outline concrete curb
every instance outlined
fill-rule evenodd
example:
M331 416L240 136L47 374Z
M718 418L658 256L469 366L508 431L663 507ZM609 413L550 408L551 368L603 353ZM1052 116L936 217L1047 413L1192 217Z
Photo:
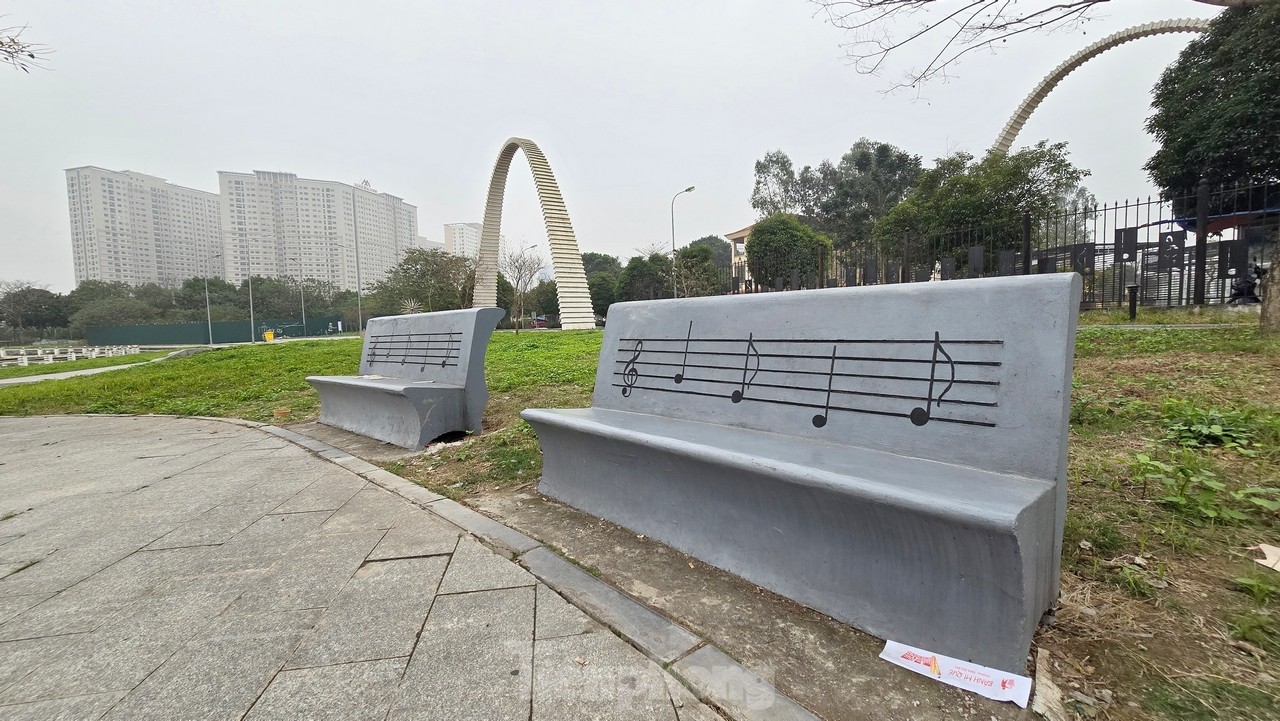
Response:
M817 721L821 720L760 677L679 624L673 622L563 558L542 543L458 503L330 445L296 432L266 424L222 418L199 418L255 428L287 440L337 464L457 526L506 553L540 581L665 668L701 700L738 721Z

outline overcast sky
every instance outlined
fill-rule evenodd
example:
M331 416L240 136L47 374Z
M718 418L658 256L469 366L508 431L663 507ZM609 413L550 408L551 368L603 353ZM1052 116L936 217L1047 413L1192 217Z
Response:
M47 70L0 72L0 279L28 279L64 292L74 285L63 168L88 165L139 171L194 188L217 191L217 170L275 170L348 183L364 180L419 207L420 234L441 241L444 222L480 222L491 166L506 137L525 136L540 144L560 182L581 249L627 257L654 244L670 246L670 197L691 184L698 189L675 204L678 242L735 230L755 221L749 202L754 161L773 148L786 150L798 167L839 156L861 136L892 143L929 160L960 149L982 155L1016 106L1041 77L1067 56L1111 32L1156 19L1211 16L1217 10L1188 0L1121 0L1103 5L1085 31L1023 37L994 54L974 54L959 66L950 82L927 85L922 96L882 94L900 71L920 62L925 48L903 50L885 77L860 75L843 59L842 34L803 0L668 1L492 0L487 2L276 0L0 0L1 25L28 24L27 39L52 47ZM1045 102L1020 135L1019 146L1043 139L1068 141L1074 162L1094 173L1085 183L1103 201L1152 193L1141 166L1155 147L1142 129L1153 83L1192 35L1147 38L1109 52L1078 70ZM515 242L547 245L531 177L519 156L509 182L503 230Z

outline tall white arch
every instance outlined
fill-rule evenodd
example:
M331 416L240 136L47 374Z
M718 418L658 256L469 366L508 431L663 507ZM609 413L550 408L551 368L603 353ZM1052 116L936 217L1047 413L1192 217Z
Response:
M495 163L486 202L480 246L476 285L473 298L475 307L497 306L497 283L500 231L506 181L512 160L517 150L522 150L532 172L549 240L563 329L594 329L595 321L583 265L567 210L557 183L545 156L534 142L526 138L512 137L507 140Z
M1023 101L1003 128L990 152L1003 154L1007 153L1030 116L1056 86L1073 71L1092 58L1117 46L1140 38L1161 34L1187 32L1205 32L1208 28L1211 20L1205 19L1183 18L1150 23L1128 28L1103 38L1073 55L1047 75Z

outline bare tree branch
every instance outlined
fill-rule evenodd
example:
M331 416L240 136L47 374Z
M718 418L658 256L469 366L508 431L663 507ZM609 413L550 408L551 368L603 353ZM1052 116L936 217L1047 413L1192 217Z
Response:
M499 263L499 269L513 286L517 308L517 333L528 295L538 274L545 265L545 261L534 246L516 250L508 246L503 248Z
M891 55L909 45L925 45L930 51L930 59L924 66L911 68L888 91L917 87L931 80L947 77L948 70L964 56L976 50L993 48L1019 35L1027 33L1077 29L1090 19L1090 12L1097 6L1111 0L1034 0L1030 2L1014 0L810 0L825 13L827 22L846 31L849 38L842 46L857 72L876 75L884 69ZM1260 4L1269 0L1188 0L1215 6L1243 6Z
M8 27L0 27L0 64L5 64L29 74L29 68L43 68L42 61L52 52L45 46L28 42L21 37L27 29L27 25Z

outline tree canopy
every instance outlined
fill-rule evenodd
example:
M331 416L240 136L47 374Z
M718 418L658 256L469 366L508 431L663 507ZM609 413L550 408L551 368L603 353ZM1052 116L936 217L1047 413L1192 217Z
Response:
M779 279L789 287L793 271L802 281L823 272L822 262L830 259L832 250L831 240L823 234L805 225L791 215L778 213L756 223L746 241L748 269L755 281L771 285Z
M1012 238L1020 237L1016 220L1024 211L1042 216L1061 208L1065 199L1077 198L1081 180L1090 173L1070 163L1065 143L1050 144L1042 142L1009 155L991 154L979 161L964 152L936 160L936 166L921 173L915 186L903 201L890 210L874 227L874 237L881 250L899 247L904 236L924 237L979 227L1002 228Z
M1215 17L1206 33L1187 44L1176 61L1165 70L1153 91L1153 114L1145 124L1160 146L1144 167L1167 199L1193 195L1202 177L1214 184L1254 181L1273 182L1280 180L1280 63L1280 1L1249 8L1230 8Z
M729 269L732 263L732 246L728 241L718 235L709 235L697 239L689 243L689 248L701 246L708 248L711 253L711 262L717 269Z

